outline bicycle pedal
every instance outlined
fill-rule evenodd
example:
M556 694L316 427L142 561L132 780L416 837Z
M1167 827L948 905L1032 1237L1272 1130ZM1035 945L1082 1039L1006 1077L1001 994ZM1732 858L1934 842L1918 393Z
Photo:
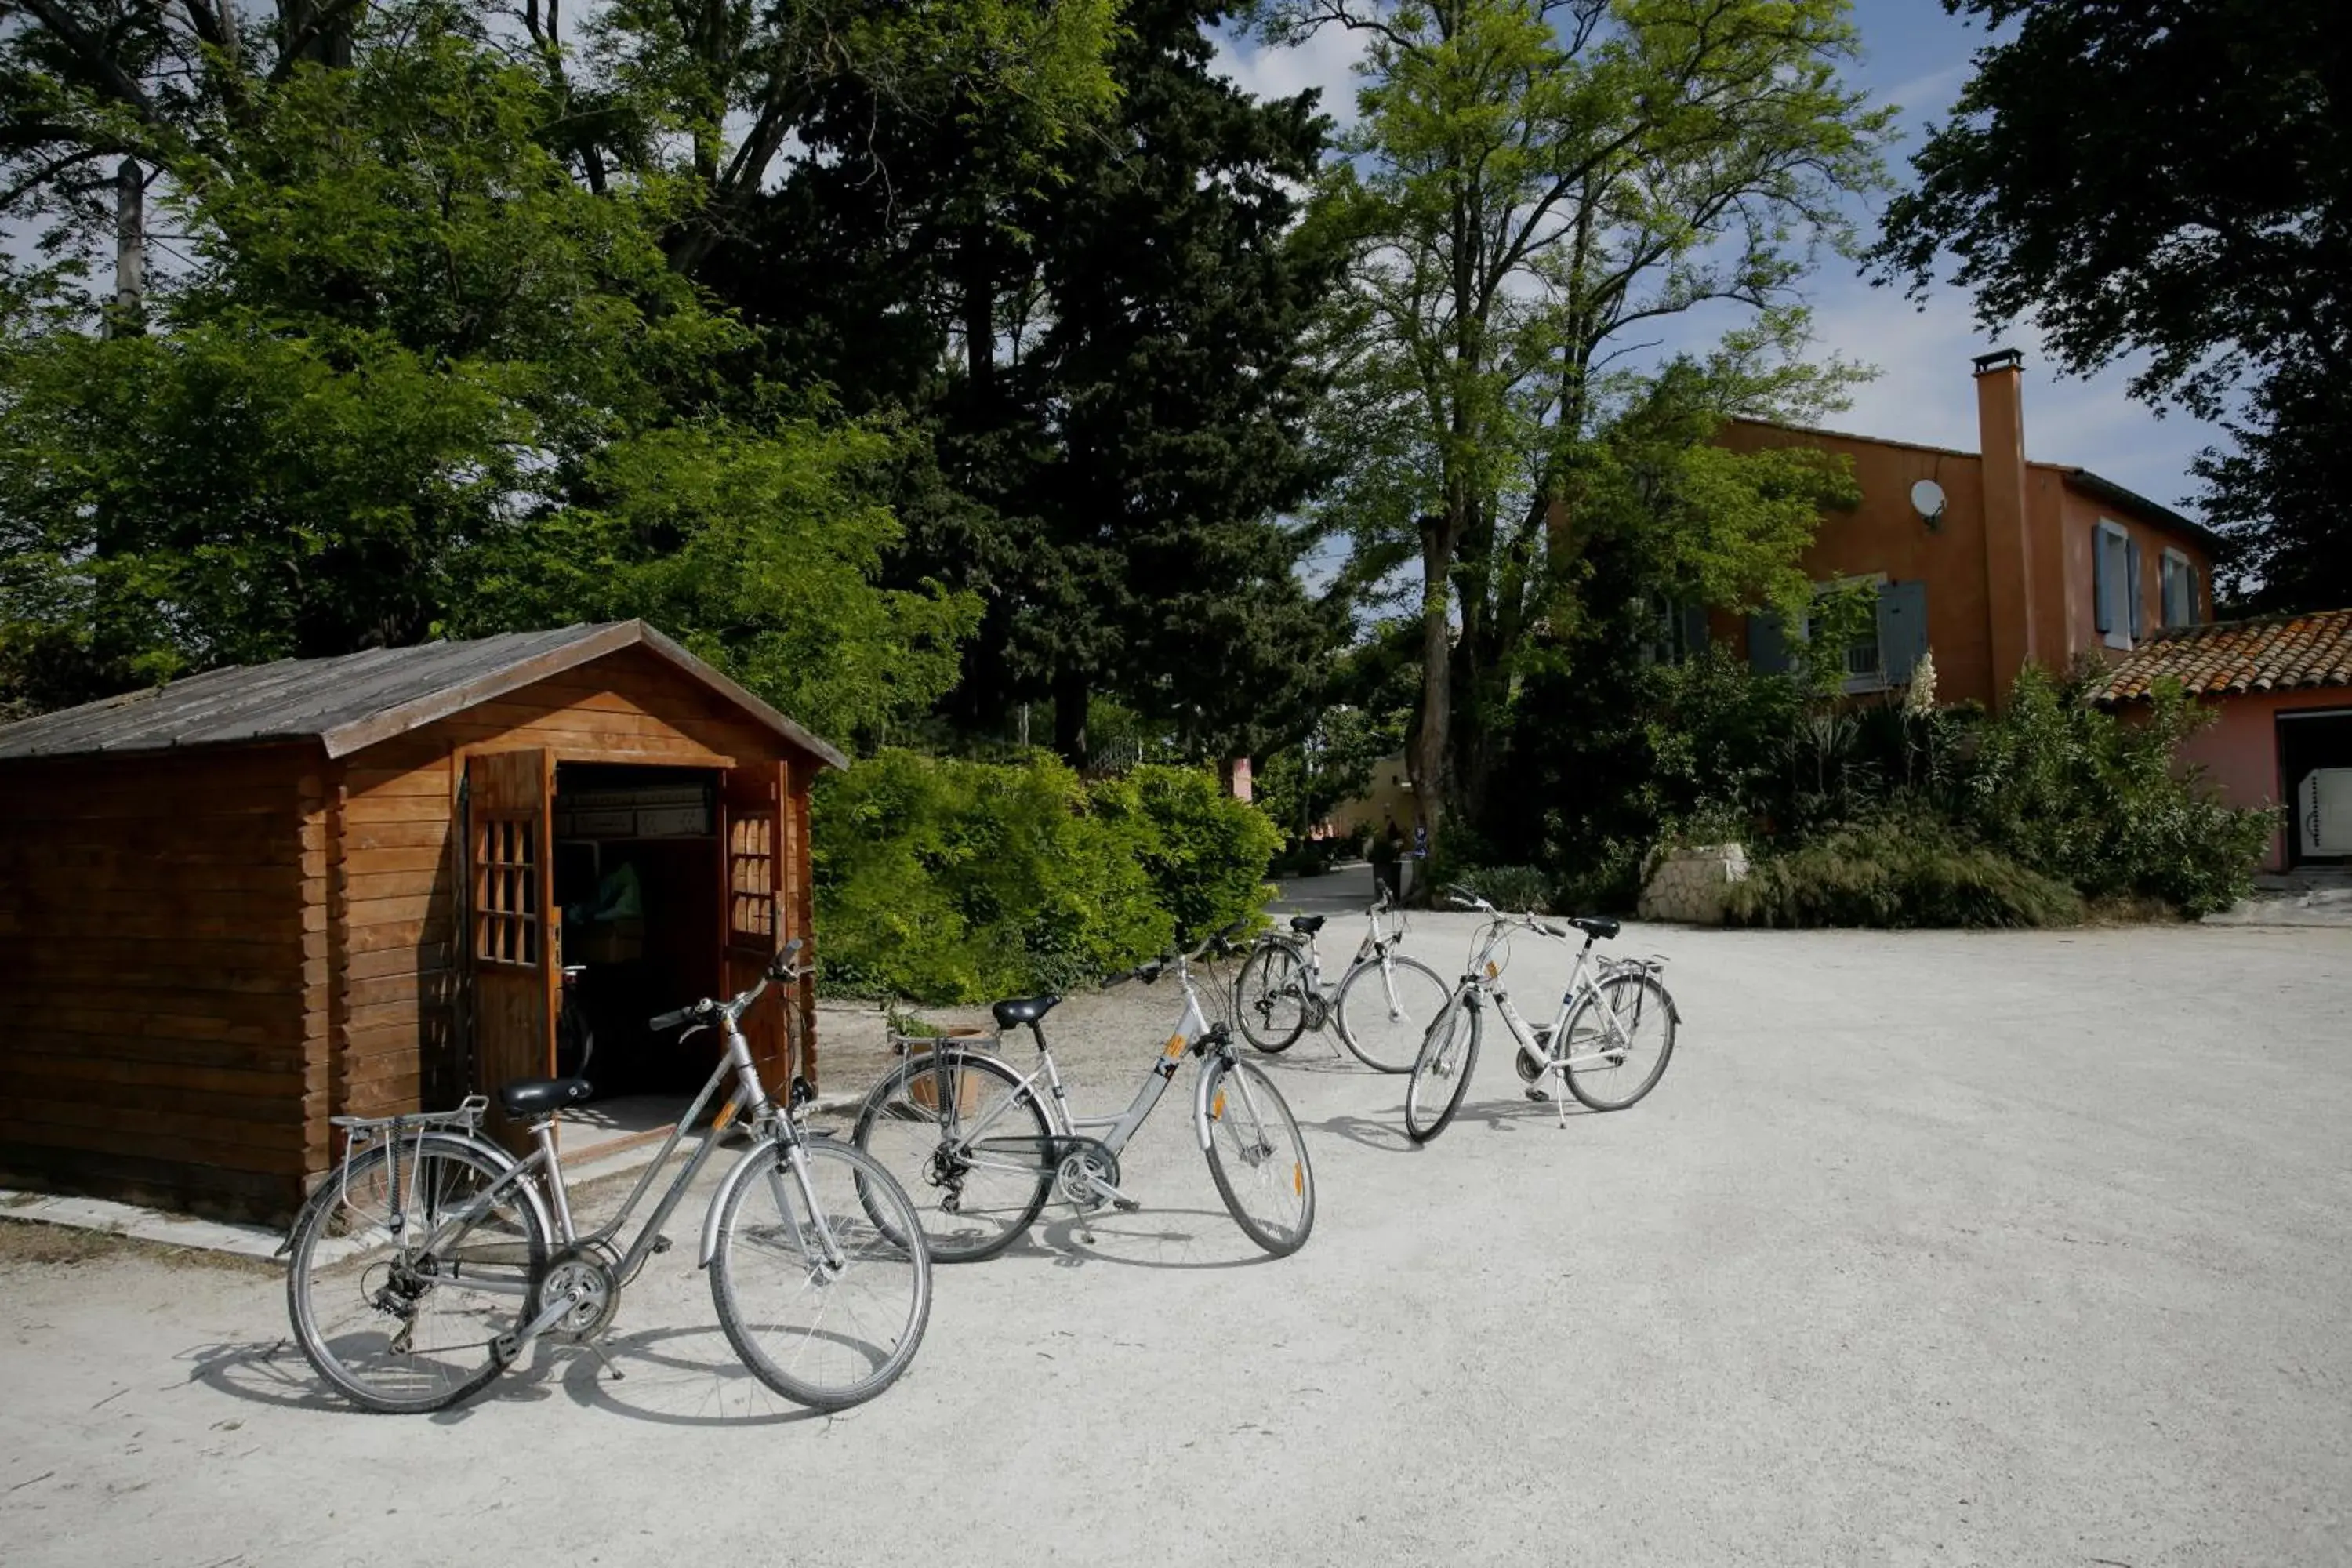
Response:
M658 1255L666 1253L671 1249L673 1244L670 1237L664 1236L656 1236L650 1249L652 1254Z
M1138 1200L1123 1197L1114 1200L1113 1205L1118 1212L1129 1214L1139 1212L1141 1205Z

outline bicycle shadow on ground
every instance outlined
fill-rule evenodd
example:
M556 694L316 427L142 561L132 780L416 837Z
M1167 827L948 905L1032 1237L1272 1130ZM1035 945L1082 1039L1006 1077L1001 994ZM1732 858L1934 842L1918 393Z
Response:
M721 1329L714 1324L682 1327L654 1327L614 1333L602 1342L614 1369L623 1373L617 1381L591 1349L568 1342L544 1344L541 1353L556 1352L542 1375L575 1405L656 1425L710 1428L769 1427L801 1423L827 1415L789 1401L760 1381L738 1358Z
M1561 1110L1549 1098L1538 1103L1520 1096L1474 1103L1466 1101L1456 1112L1455 1121L1479 1123L1491 1131L1509 1133L1538 1123L1560 1124ZM1568 1121L1601 1114L1570 1098L1565 1109Z
M174 1360L191 1364L184 1382L249 1403L282 1409L356 1412L356 1407L332 1394L320 1381L299 1346L289 1337L273 1340L200 1345L176 1354Z
M1276 1261L1243 1234L1225 1210L1146 1207L1133 1214L1097 1214L1083 1219L1066 1215L1036 1222L1024 1240L1003 1256L1045 1258L1053 1267L1076 1268L1098 1263L1120 1267L1185 1270L1233 1269ZM1231 1255L1169 1256L1168 1247L1199 1248L1202 1234L1214 1235L1219 1227L1231 1236ZM1195 1218L1204 1223L1192 1229L1178 1229L1162 1222ZM1089 1244L1080 1233L1090 1231L1096 1239Z
M1401 1107L1391 1119L1385 1120L1345 1112L1318 1121L1303 1121L1300 1126L1305 1130L1330 1134L1378 1152L1408 1152L1415 1147L1403 1129Z

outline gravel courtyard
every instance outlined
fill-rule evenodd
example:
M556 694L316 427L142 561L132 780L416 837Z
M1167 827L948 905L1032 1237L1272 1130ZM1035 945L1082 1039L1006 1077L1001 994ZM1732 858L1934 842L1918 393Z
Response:
M643 1563L1662 1563L2311 1564L2352 1562L2352 931L2188 927L2022 934L1724 933L1631 927L1622 946L1665 953L1685 1020L1674 1064L1652 1098L1622 1115L1568 1117L1527 1102L1492 1034L1461 1121L1424 1151L1400 1133L1402 1079L1371 1077L1312 1037L1271 1067L1310 1134L1321 1194L1316 1235L1296 1258L1265 1262L1219 1205L1174 1094L1129 1154L1127 1184L1146 1209L1098 1219L1089 1246L1061 1215L997 1262L939 1271L930 1331L909 1374L878 1402L830 1420L777 1403L733 1363L690 1253L698 1206L627 1297L613 1348L624 1382L567 1348L437 1419L366 1417L326 1399L289 1343L278 1274L10 1224L0 1231L0 1555L12 1564ZM1122 1105L1175 1011L1166 985L1075 999L1051 1020L1082 1109ZM1508 978L1530 1015L1566 973L1565 954L1523 940ZM1453 973L1469 918L1420 918L1411 947ZM1336 915L1325 953L1351 952L1357 921Z

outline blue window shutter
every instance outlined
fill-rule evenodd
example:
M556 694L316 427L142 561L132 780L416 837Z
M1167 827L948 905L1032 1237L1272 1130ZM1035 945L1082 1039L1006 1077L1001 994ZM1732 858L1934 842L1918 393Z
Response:
M2108 537L2104 529L2095 524L2093 536L2095 629L2103 634L2114 631L2113 605Z
M1705 652L1709 643L1708 614L1706 605L1687 603L1681 606L1684 656L1685 659L1696 658Z
M2201 624L2202 619L2200 599L2200 574L2197 567L2192 563L2185 566L2184 573L2188 609L2187 623L2192 626Z
M1887 681L1894 685L1908 684L1916 663L1927 647L1925 580L1891 581L1879 587L1876 607L1881 661Z
M2136 640L2142 636L2144 620L2142 581L2142 552L2138 540L2127 538L2126 542L2127 566L2126 580L2128 601L2128 624L2130 634Z
M1783 673L1791 668L1785 636L1776 611L1768 611L1748 616L1749 667L1756 673Z

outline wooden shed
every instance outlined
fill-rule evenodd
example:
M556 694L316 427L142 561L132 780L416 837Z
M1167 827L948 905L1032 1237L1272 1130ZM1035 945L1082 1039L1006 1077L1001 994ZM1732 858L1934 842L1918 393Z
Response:
M651 627L632 621L227 669L0 728L0 1180L215 1212L282 1217L331 1163L329 1117L451 1106L469 1089L554 1070L565 964L596 1034L589 1076L604 1092L656 1098L698 1088L716 1047L655 1038L643 1026L651 1013L749 985L780 938L809 932L808 788L816 768L845 765L841 754ZM747 1026L772 1084L787 1079L785 1012L765 1005ZM807 988L789 1002L814 1022Z

